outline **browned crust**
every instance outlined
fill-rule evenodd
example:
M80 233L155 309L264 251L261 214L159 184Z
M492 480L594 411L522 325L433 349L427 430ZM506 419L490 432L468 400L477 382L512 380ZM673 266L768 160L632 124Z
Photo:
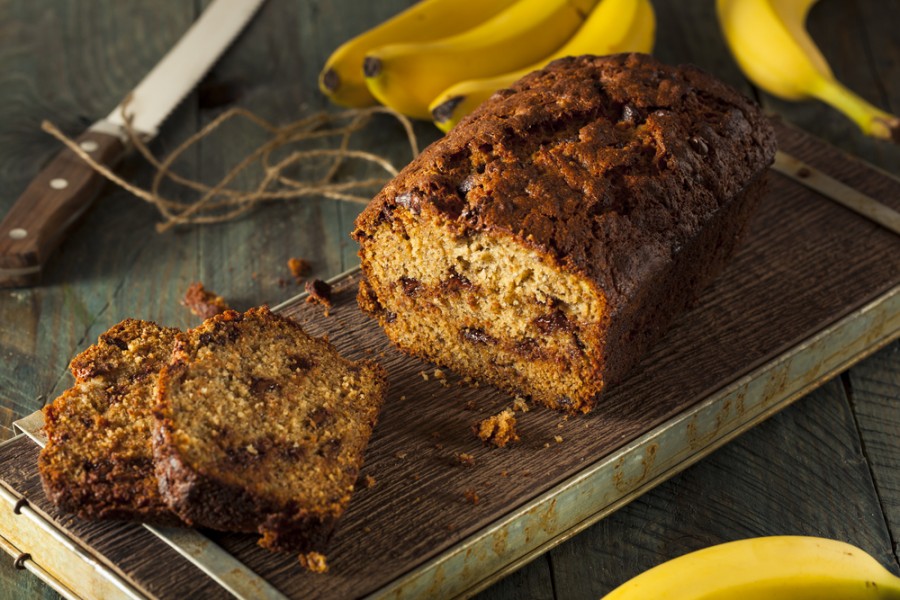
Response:
M597 283L613 312L623 305L657 262L668 260L726 200L739 195L747 182L773 162L775 146L774 131L753 102L694 66L670 67L645 54L625 54L600 57L561 58L493 96L442 139L429 146L377 195L358 218L353 236L363 245L378 225L399 209L417 213L435 211L451 221L456 233L468 231L501 231L544 254L565 269Z

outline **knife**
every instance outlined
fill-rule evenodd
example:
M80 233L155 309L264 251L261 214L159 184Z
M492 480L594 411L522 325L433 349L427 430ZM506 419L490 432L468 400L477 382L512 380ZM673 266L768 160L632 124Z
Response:
M67 230L90 205L104 182L104 178L68 149L63 149L33 179L0 224L0 287L25 286L37 283L42 267ZM128 95L127 111L132 118L131 127L142 139L149 140L155 136L159 126L168 115L196 85L253 16L264 0L214 0L176 44ZM96 122L74 140L78 146L99 162L110 167L114 167L129 150L123 115L123 101L107 117Z

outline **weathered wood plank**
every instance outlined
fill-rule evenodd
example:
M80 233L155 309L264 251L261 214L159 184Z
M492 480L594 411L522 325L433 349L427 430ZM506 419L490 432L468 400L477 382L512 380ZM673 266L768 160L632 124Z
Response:
M900 535L900 343L895 343L850 370L848 374L851 404L858 426L865 458L871 470L883 511L894 540ZM893 549L896 557L900 561L900 549L895 545Z
M600 597L626 580L670 558L711 545L742 538L769 535L813 535L844 540L862 547L894 572L900 572L890 548L891 542L856 429L854 417L839 380L833 380L787 409L629 505L572 540L551 551L557 595L560 600Z

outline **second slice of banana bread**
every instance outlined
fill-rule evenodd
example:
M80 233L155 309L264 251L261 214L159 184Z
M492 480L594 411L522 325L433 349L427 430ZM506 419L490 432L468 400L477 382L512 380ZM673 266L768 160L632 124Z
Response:
M384 394L385 376L381 367L367 361L353 362L343 359L327 341L310 337L293 321L259 307L242 314L230 310L178 337L172 363L161 372L153 443L161 492L175 512L188 523L223 530L261 533L260 545L275 550L302 551L321 549L334 524L347 507Z
M44 489L48 498L61 508L85 518L108 518L133 519L163 524L180 523L159 495L150 440L158 372L169 360L177 331L145 321L126 319L100 336L98 341L73 359L70 368L76 379L75 384L44 409L45 431L49 441L40 454L38 463Z

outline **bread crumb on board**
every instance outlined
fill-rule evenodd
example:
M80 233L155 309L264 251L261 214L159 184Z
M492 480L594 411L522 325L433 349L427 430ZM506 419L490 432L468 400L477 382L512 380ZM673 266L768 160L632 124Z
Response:
M301 566L311 572L320 574L328 571L328 568L326 556L318 552L312 551L299 555L299 562Z
M480 500L479 496L473 488L469 488L464 491L465 500L469 502L474 505L478 504Z
M186 307L195 315L203 319L206 319L231 309L224 298L209 290L205 289L204 285L200 282L195 282L188 287L180 303Z
M516 430L516 418L512 409L507 408L495 415L489 417L479 422L475 427L475 432L482 441L486 443L490 443L499 448L505 447L510 442L519 441L519 437Z
M462 465L468 467L473 467L475 464L475 456L471 454L467 453L457 453L456 458L457 462Z
M523 412L529 412L530 408L525 398L521 396L515 396L512 407L514 411Z
M305 282L305 291L309 294L305 302L323 305L326 309L326 317L328 313L327 309L332 306L332 302L331 297L332 289L331 285L324 281L319 279L313 279Z

